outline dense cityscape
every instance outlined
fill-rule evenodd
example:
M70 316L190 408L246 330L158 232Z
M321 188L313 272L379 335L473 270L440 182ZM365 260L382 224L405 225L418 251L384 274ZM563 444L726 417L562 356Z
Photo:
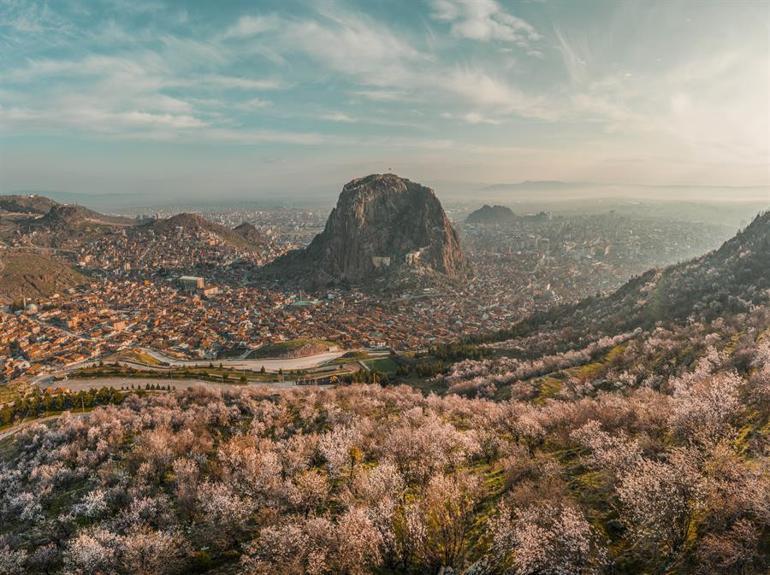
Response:
M688 259L715 247L730 234L730 228L662 220L635 220L610 214L594 216L555 216L543 213L504 224L467 224L461 227L463 245L475 271L470 281L440 285L420 283L400 293L386 295L359 290L332 289L309 292L256 280L255 268L303 244L323 228L312 212L283 210L273 212L219 212L203 215L140 218L141 224L99 232L98 237L73 247L71 237L63 238L64 256L90 279L80 285L39 298L20 293L0 317L4 329L0 359L5 380L107 356L124 349L148 347L182 358L214 360L286 340L317 339L331 341L343 349L386 347L400 352L417 351L455 339L458 329L469 335L498 331L534 312L612 290L646 269ZM34 246L37 233L12 235L8 249ZM236 243L228 232L244 222L252 225L257 239L237 237ZM202 277L203 286L185 286L180 277Z

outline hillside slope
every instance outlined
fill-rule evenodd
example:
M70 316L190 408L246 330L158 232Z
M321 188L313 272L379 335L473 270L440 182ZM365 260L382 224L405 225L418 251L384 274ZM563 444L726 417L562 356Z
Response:
M34 214L43 215L47 213L50 209L59 204L53 200L43 196L35 195L0 195L0 211L23 214Z
M133 219L116 216L105 215L81 206L59 204L45 198L34 198L39 202L28 208L27 216L3 217L0 228L0 239L7 243L16 242L25 245L70 249L116 229L130 227L136 223ZM20 209L26 207L24 201L20 204L15 200L5 204L10 208ZM42 208L47 202L51 203L50 209L41 216L37 210Z
M151 231L154 235L167 236L172 236L176 234L188 234L198 236L210 235L235 248L250 251L257 248L252 238L241 234L238 229L234 230L222 225L209 221L199 214L189 213L180 213L165 219L155 220L136 228L134 232L141 233Z
M750 225L716 250L698 258L662 269L653 269L631 280L612 294L587 299L575 305L559 307L533 316L494 337L498 339L523 336L542 331L568 330L574 340L593 339L641 328L646 329L660 322L683 320L690 317L707 322L724 313L740 313L768 300L770 287L770 211L756 217Z
M19 300L25 297L32 299L49 296L54 293L84 283L85 277L60 260L51 256L31 251L0 250L0 301L9 302Z

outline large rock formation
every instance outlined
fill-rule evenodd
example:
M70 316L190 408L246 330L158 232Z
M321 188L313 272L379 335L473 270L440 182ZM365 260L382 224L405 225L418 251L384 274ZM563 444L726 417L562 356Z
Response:
M324 231L316 237L307 248L292 253L276 261L271 267L272 271L296 278L300 277L313 285L345 284L364 284L374 279L403 273L425 275L439 274L451 277L465 274L467 269L458 238L439 201L431 189L392 174L377 174L354 180L344 186L336 207L329 216Z

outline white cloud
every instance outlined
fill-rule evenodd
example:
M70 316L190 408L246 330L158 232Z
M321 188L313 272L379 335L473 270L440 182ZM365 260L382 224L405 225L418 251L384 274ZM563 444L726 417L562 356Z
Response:
M213 74L209 74L192 79L181 79L171 82L175 85L182 85L204 87L215 87L227 89L246 90L265 91L282 89L286 86L282 81L272 78L253 78L223 75Z
M487 117L480 113L476 112L470 112L463 114L457 115L447 112L441 114L441 117L447 119L460 120L468 124L477 125L485 124L490 125L499 125L501 121Z
M380 89L362 89L351 92L352 94L369 100L383 102L390 102L408 99L408 95L403 91Z
M240 109L250 111L264 109L272 106L274 104L270 101L259 98L253 98L237 104L236 103L236 107Z
M285 51L297 51L337 72L354 76L371 86L394 86L409 73L409 66L417 62L426 62L427 58L404 39L391 32L386 26L360 15L341 12L334 15L327 15L316 20L306 20L294 22L287 21L282 28L280 40Z
M489 124L496 125L500 123L498 120L494 120L476 112L469 112L463 116L463 120L470 124Z
M275 15L269 15L265 16L243 16L234 24L225 31L224 38L245 38L254 36L264 32L273 30L281 25L281 20Z
M195 136L209 140L245 144L278 143L302 145L319 145L335 139L323 134L308 132L297 132L266 130L236 129L223 128L211 128Z
M205 127L207 123L189 114L163 114L146 112L138 110L114 111L89 107L73 107L48 110L15 107L13 108L0 108L0 121L6 125L18 124L44 131L57 128L77 129L85 132L118 133L123 129L128 130L159 127L182 130Z
M587 47L578 47L575 43L570 41L566 34L557 26L553 29L558 42L558 46L566 70L573 83L579 83L584 82L587 78L587 69L589 58Z
M322 114L320 117L321 119L334 122L350 123L354 123L358 121L345 113L338 111Z
M432 15L435 19L450 23L451 32L454 36L481 41L500 41L512 43L523 48L528 48L534 42L540 40L541 36L530 23L507 12L494 0L432 0Z
M17 0L5 0L0 5L0 28L7 28L19 34L28 35L32 34L53 33L61 34L71 32L71 26L44 2L29 2Z
M553 119L556 115L556 110L539 99L527 95L515 87L501 79L493 77L480 70L468 68L454 70L442 80L445 88L461 97L464 101L470 103L488 114L505 115L515 114L527 117L536 117L546 119Z
M324 13L313 19L282 21L269 40L284 53L299 52L334 72L347 76L360 84L360 88L351 93L375 102L418 100L436 105L453 105L459 98L460 104L480 109L464 121L496 121L492 116L500 114L517 114L534 117L551 117L549 113L535 100L501 79L496 79L476 68L469 67L462 70L449 69L434 56L417 48L406 39L393 33L384 23L374 21L365 16L340 10L333 13ZM473 17L475 21L492 19L493 23L506 22L505 30L492 26L493 36L504 36L512 41L522 38L535 39L540 37L528 24L502 12L496 4L483 1L477 8L473 8L474 3L448 3L447 10L457 9L457 18ZM444 11L442 15L449 17L456 13ZM334 121L346 121L339 118Z
M116 120L130 126L149 127L159 126L180 129L197 128L206 126L206 123L199 119L189 115L158 114L139 111L129 111L120 113L108 114L107 118Z

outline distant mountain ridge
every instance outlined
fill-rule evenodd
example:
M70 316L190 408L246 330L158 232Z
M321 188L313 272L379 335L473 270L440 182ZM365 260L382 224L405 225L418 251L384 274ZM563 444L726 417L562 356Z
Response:
M486 201L520 200L541 201L571 201L583 199L611 198L615 200L632 199L638 201L665 202L679 201L690 202L757 202L766 205L770 192L770 185L740 186L698 185L677 184L667 185L541 180L528 180L514 183L500 183L478 186L477 193Z
M522 182L512 183L499 183L486 186L480 189L487 191L497 191L522 189L533 190L537 189L544 190L553 190L591 186L599 186L604 184L595 184L579 182L567 182L555 180L527 180Z

